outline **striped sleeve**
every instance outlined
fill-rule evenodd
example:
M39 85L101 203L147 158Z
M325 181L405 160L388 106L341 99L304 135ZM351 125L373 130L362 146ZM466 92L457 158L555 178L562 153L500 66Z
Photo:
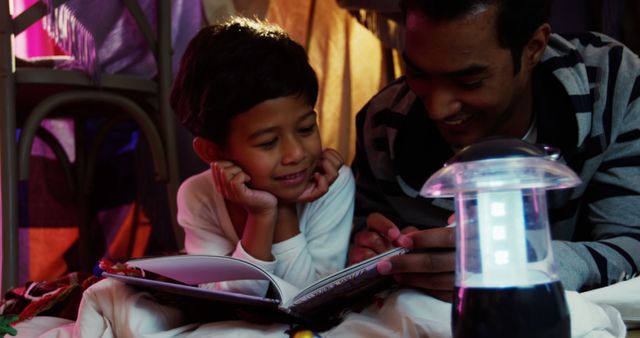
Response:
M580 40L584 45L584 60L591 60L589 53L598 53L599 59L591 62L599 62L602 66L587 63L587 68L597 68L599 75L592 78L597 81L590 86L595 93L591 123L591 133L585 143L589 145L588 155L581 172L594 172L581 197L584 216L577 217L576 232L589 228L588 238L581 242L561 241L554 242L554 253L559 266L559 272L565 288L571 290L583 290L606 286L638 275L640 264L640 92L639 83L640 61L636 55L618 44L607 44L597 35L595 40Z
M366 227L366 217L373 212L380 212L386 215L393 213L393 210L389 206L381 190L378 186L377 179L375 178L371 168L365 144L364 133L367 128L366 123L369 106L367 105L356 115L356 128L357 132L356 139L356 150L354 159L351 166L356 180L356 201L354 215L354 225L353 232L354 234Z

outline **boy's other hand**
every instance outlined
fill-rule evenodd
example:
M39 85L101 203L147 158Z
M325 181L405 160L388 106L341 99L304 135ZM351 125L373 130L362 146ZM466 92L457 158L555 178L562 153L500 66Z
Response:
M318 162L318 171L314 173L314 177L309 183L307 189L297 198L297 202L311 202L321 197L327 192L330 185L335 181L338 176L339 170L345 162L342 157L336 150L329 148L323 150L322 155Z
M219 192L227 199L235 203L244 207L248 212L253 214L272 213L276 209L278 202L276 197L270 193L259 190L250 189L246 183L250 181L250 178L240 167L229 161L217 161L211 163L211 169L214 182Z

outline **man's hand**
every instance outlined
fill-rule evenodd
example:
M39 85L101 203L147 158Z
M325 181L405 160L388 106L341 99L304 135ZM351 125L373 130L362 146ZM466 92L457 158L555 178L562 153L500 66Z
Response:
M297 198L296 202L311 202L321 197L327 192L330 185L335 181L338 176L338 172L340 168L344 163L342 157L335 149L328 148L323 151L322 156L318 162L318 168L309 184L303 193Z
M410 238L403 234L410 232L410 230L416 230L413 227L407 228L401 232L396 225L380 213L373 213L367 217L367 228L355 234L354 239L354 243L350 249L349 254L349 264L351 265L362 261L398 246L411 247Z
M377 268L381 274L392 275L401 284L421 289L436 298L448 301L453 300L453 290L455 279L455 227L444 227L417 231L407 234L411 239L412 244L411 248L421 251L397 256L379 262Z
M455 273L455 228L451 227L422 230L418 230L414 227L405 227L401 232L394 223L379 213L373 213L367 219L367 228L356 234L354 238L354 243L349 253L349 263L353 264L398 246L416 249L420 251L403 255L396 256L380 261L377 266L379 273L387 275L393 275L398 282L404 285L418 288L437 298L452 301Z

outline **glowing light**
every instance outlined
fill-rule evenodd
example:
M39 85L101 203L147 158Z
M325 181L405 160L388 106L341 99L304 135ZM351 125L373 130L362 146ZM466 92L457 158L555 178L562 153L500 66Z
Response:
M499 250L494 252L494 257L496 266L497 265L505 265L509 263L509 252L505 250Z
M505 226L494 226L492 230L492 236L494 240L502 240L506 239L506 230Z
M524 208L521 190L509 190L507 191L499 191L477 192L477 210L482 272L482 281L484 285L494 284L498 281L504 285L514 284L518 285L526 283L527 255L525 237Z
M497 217L501 217L505 215L506 214L505 205L503 202L491 202L490 206L491 214L492 216Z

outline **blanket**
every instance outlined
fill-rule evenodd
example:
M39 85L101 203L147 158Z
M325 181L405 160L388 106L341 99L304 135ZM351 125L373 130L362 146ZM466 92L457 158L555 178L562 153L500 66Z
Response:
M227 321L203 323L190 323L181 312L174 308L160 304L147 292L137 290L114 280L105 279L89 287L84 294L76 321L40 316L16 325L19 337L61 338L84 337L192 338L197 337L289 337L292 332L290 326L283 324L260 325L241 321ZM389 294L382 304L373 304L362 311L348 314L342 323L327 331L314 333L322 337L417 337L446 338L451 337L450 324L451 304L433 298L413 289L402 289ZM572 338L626 337L627 325L632 326L638 325L640 316L640 277L585 293L566 292L571 318Z
M0 335L7 333L12 335L16 332L11 327L22 321L28 320L36 316L45 316L49 315L74 320L77 316L78 306L85 290L99 279L93 275L83 272L74 272L52 281L43 281L39 282L29 281L23 286L10 289L0 301Z

